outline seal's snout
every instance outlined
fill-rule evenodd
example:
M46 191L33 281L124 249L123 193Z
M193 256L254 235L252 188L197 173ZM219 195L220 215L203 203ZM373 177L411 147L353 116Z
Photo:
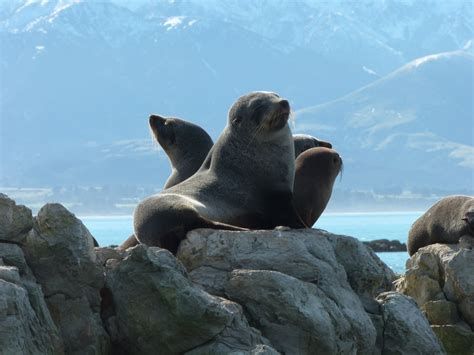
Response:
M154 127L164 125L166 121L166 119L158 115L152 114L149 117L149 123L151 127Z
M284 99L282 100L281 100L279 104L280 104L281 108L285 111L290 111L290 106L288 101Z

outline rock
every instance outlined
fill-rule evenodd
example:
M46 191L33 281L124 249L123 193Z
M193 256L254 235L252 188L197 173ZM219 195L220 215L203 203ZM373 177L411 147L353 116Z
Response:
M14 343L26 349L26 353L39 353L39 350L35 351L34 349L43 349L45 353L63 353L63 343L58 330L52 319L44 299L43 293L25 260L23 252L17 244L0 243L0 259L4 266L0 266L0 279L17 285L16 291L11 291L14 287L10 285L3 285L11 290L5 292L11 295L10 291L15 294L26 295L28 301L23 303L21 295L15 308L18 313L18 322L22 322L28 331L18 330L10 334L10 345L3 344L0 338L0 344L11 350L10 346ZM26 343L24 337L27 332L42 334L47 335L34 335L33 338L38 337L33 347ZM0 320L0 330L3 324ZM6 351L6 354L15 352ZM4 297L0 295L0 300Z
M369 330L364 334L367 338L361 340L361 332L354 323L353 319L349 319L340 309L336 302L330 299L315 285L300 281L290 276L275 271L255 270L235 270L231 274L226 290L227 297L244 305L246 310L249 314L253 324L267 336L277 350L287 354L307 354L322 353L333 354L340 353L344 354L361 352L366 353L374 347L375 335Z
M325 231L318 231L326 236L333 246L337 260L344 268L347 274L348 280L353 290L361 297L365 299L371 299L381 293L392 289L392 284L396 277L395 273L384 263L380 259L371 249L366 247L358 239L351 237L332 234Z
M77 353L96 354L106 352L109 346L109 340L100 320L100 307L101 303L100 292L104 285L103 267L97 265L93 245L93 239L86 227L74 215L58 204L46 204L38 213L34 220L34 228L29 233L24 246L26 260L30 266L37 280L41 284L49 310L54 321L61 333L67 353Z
M18 205L4 194L0 193L0 241L14 243L23 243L27 234L31 229L33 224L33 220L31 210L22 205Z
M364 245L368 246L375 252L402 252L407 251L407 247L405 243L401 243L399 240L377 239L379 240L375 240L363 242Z
M115 315L107 319L108 328L116 347L127 353L156 353L160 354L189 352L198 353L227 351L227 349L240 349L249 351L257 345L269 343L257 331L249 326L239 306L232 302L210 295L194 285L189 279L186 271L179 261L167 250L140 245L130 250L130 255L107 274L107 287L110 291Z
M430 327L429 323L418 308L416 303L411 298L396 292L387 292L379 295L376 299L380 303L384 322L383 334L384 336L382 354L444 354L445 352L438 339Z
M473 271L474 259L474 250L464 248L457 244L433 244L418 250L408 261L406 274L396 282L397 290L414 298L420 307L426 314L433 328L442 341L449 354L457 354L459 348L454 344L463 343L463 349L471 349L474 345L474 333L471 329L474 329L474 275Z
M348 283L345 269L338 261L331 238L337 238L326 232L302 230L274 231L233 232L210 230L196 230L190 232L182 243L177 255L189 271L192 279L210 293L226 297L238 302L244 300L227 284L235 277L234 272L245 270L255 270L278 271L279 279L273 278L268 283L275 288L282 282L281 289L291 294L288 284L296 285L307 294L317 292L318 297L324 297L321 301L325 305L334 305L327 313L338 314L339 324L326 323L320 322L318 332L325 334L326 328L341 331L337 338L323 339L325 346L332 341L336 344L337 340L352 336L352 346L362 352L372 350L376 337L376 332L359 298ZM254 281L245 277L247 287L260 290L262 299L266 294L259 284L264 276L255 272L248 275L257 277ZM272 333L276 328L271 327L262 332L271 340L280 337L281 333ZM377 279L370 284L379 286L384 278L384 269L380 268L382 275L367 275ZM282 299L275 303L273 312L278 312L284 303L291 299ZM288 351L275 345L277 351ZM307 353L308 348L301 348L302 353ZM375 270L377 263L370 258ZM345 324L351 324L350 332ZM244 308L248 310L248 305L243 303ZM360 242L361 250L366 248ZM290 276L292 281L284 282ZM286 307L291 309L291 302ZM294 321L298 315L293 315L293 319ZM347 267L353 267L348 262ZM334 350L338 345L333 345ZM316 346L313 342L311 346ZM344 244L341 240L340 245Z
M444 300L440 300L436 301L429 301L423 304L421 307L427 317L430 324L437 325L444 325L455 324L459 322L460 320L456 305L455 303Z
M432 328L435 333L441 341L448 354L465 355L470 355L474 354L474 336L473 332L461 326L457 325L433 325Z
M112 247L96 247L95 246L94 251L96 255L96 259L98 264L104 266L106 265L108 260L116 260L121 261L124 257L128 255L128 253L124 250Z

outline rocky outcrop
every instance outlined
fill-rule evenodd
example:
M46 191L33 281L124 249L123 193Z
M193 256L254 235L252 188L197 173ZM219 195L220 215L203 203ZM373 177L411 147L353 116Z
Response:
M474 274L473 270L474 260L474 250L465 248L458 244L434 244L420 249L408 260L406 274L396 282L397 290L414 298L427 317L433 330L441 340L448 353L453 354L474 354Z
M121 349L130 354L173 353L184 353L190 351L195 354L209 352L240 349L249 351L258 344L269 344L257 331L249 326L243 314L241 307L233 302L213 296L193 285L181 263L167 250L139 245L130 251L130 256L110 271L107 277L107 287L112 298L113 316L107 319L108 328L117 349ZM206 351L199 347L205 347Z
M36 217L28 222L24 207L18 206L4 197L0 197L10 214L9 218L0 219L0 231L9 237L0 241L0 354L178 354L265 354L292 353L387 354L411 351L417 341L422 352L443 353L425 318L408 297L395 293L378 295L390 289L394 274L371 250L355 239L317 230L284 230L241 232L198 230L190 232L176 258L166 250L140 245L125 251L110 247L93 248L93 238L80 220L60 205L48 204L41 209ZM442 337L451 330L444 328L439 333ZM446 318L443 312L438 318Z
M63 344L57 328L52 320L42 292L26 262L21 248L14 244L0 243L0 354L59 354L63 352Z
M390 290L394 274L372 251L353 238L331 234L320 230L305 230L238 232L207 230L197 230L189 233L179 250L177 255L189 272L191 279L209 292L232 300L242 305L248 316L250 323L257 328L269 339L276 350L287 353L311 354L316 352L329 353L389 353L394 346L384 339L386 326L383 308L374 298L379 292ZM434 339L434 335L425 319L425 323L413 321L406 326L415 325L423 331L413 331L413 340L429 332ZM415 306L410 310L415 318L426 319ZM442 349L436 341L432 348L443 354ZM402 302L391 302L397 305Z
M403 243L398 240L378 239L377 240L367 241L363 241L364 245L368 246L375 252L402 252L407 251L407 248L406 243Z
M97 265L93 244L93 239L86 227L72 214L59 204L47 204L38 213L34 220L33 228L26 239L24 249L27 262L42 287L46 301L52 317L61 334L67 353L84 353L97 354L107 352L109 345L109 338L102 325L100 317L100 308L101 302L100 291L103 287L105 281L102 267Z
M25 240L27 233L31 230L33 221L31 210L24 206L20 205L16 205L16 203L5 195L0 192L0 242L21 243Z
M416 302L411 298L396 292L386 292L377 296L377 302L380 304L383 321L383 342L382 346L384 354L440 354L444 353L443 348L435 334L431 330L428 321L422 314L418 308Z

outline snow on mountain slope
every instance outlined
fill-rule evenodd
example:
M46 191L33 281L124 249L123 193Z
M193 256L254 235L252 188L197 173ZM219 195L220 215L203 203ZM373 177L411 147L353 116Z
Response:
M308 131L334 142L336 149L340 149L349 163L352 180L364 184L364 174L367 169L379 170L377 183L382 184L392 181L391 176L397 176L398 181L405 184L421 184L445 186L461 186L474 189L474 157L473 105L472 100L474 77L474 55L464 52L458 51L428 56L413 61L379 80L341 98L321 105L300 109L295 113L297 130ZM399 171L404 171L401 177Z

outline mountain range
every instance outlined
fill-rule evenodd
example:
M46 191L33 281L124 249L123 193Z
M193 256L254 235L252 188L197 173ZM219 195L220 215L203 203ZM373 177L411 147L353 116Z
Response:
M394 188L400 189L435 188L474 190L473 113L473 55L474 19L472 1L398 1L388 0L328 2L304 0L246 1L190 0L160 1L138 0L88 1L80 0L14 0L0 3L0 101L0 186L129 185L161 186L170 172L165 154L153 145L147 128L147 117L152 112L191 120L204 126L215 140L225 125L227 109L238 96L252 90L272 90L288 98L294 110L294 130L329 139L343 156L346 167L343 178L336 186L349 189Z

